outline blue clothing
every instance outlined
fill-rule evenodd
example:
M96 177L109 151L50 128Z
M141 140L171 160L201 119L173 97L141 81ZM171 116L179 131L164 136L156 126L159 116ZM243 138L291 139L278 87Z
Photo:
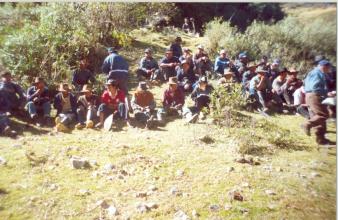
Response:
M217 57L215 61L214 67L214 71L222 74L224 73L224 69L228 67L229 61L227 58L222 59L221 57Z
M170 48L173 52L173 56L177 58L180 58L178 57L182 56L183 52L182 54L182 49L181 45L177 44L178 43L174 43L170 45Z
M74 71L72 77L72 84L76 86L81 86L81 88L84 84L88 84L89 80L92 84L93 83L96 81L94 75L90 70L86 69L78 69Z
M5 128L9 125L9 119L6 113L8 111L9 107L9 105L4 93L5 92L0 91L0 133L2 133Z
M28 102L33 101L34 98L38 98L38 101L35 102L36 105L38 105L42 106L44 102L49 102L50 98L49 99L49 94L48 87L45 87L43 92L39 95L33 95L36 93L37 89L34 85L27 90L27 100Z
M304 81L304 87L305 93L316 93L322 96L326 96L328 92L326 81L326 78L324 73L320 71L321 70L317 67L308 73Z
M159 67L157 61L153 58L148 59L145 57L143 57L140 62L139 67L141 69L146 72L147 70L156 69L156 70L160 68Z
M249 87L250 81L255 75L255 73L251 73L250 71L246 71L243 75L242 80L242 85L246 88L248 89Z
M190 69L189 68L187 73L184 73L183 68L179 68L177 71L177 75L176 76L179 82L183 82L186 78L189 82L194 83L196 81L196 77L192 70Z
M41 105L36 105L34 102L30 101L29 101L26 106L29 114L31 115L35 115L39 112L36 111L41 110L42 112L44 117L49 116L50 116L51 109L51 105L49 101L45 102Z
M4 81L0 82L0 91L1 91L5 92L3 94L7 100L8 102L8 109L16 109L20 107L25 101L26 98L25 93L21 86L16 83L12 82L2 82Z
M57 111L57 115L60 115L58 114L62 113L63 105L62 96L62 92L61 92L57 94L54 99L54 107ZM76 114L77 106L77 100L74 94L70 93L69 93L71 108L71 112L75 114Z
M129 66L125 59L121 56L116 53L113 53L111 54L105 58L105 59L102 66L102 71L108 75L111 70L125 72L127 75L129 68Z

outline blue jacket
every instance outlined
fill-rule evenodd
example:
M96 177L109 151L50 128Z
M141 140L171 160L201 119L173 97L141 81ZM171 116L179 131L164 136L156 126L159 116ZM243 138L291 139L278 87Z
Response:
M182 48L179 44L175 43L174 43L170 45L170 48L173 52L173 56L177 58L178 58L183 54L182 52Z
M217 57L215 61L214 67L214 71L222 74L224 73L224 69L228 67L229 61L227 58L222 59L221 57Z
M0 91L0 114L3 113L8 112L9 110L9 105L8 100L7 100L4 92L2 91Z
M126 72L128 74L129 66L125 59L121 56L116 53L113 53L111 54L105 58L105 59L102 66L102 71L108 75L111 70L115 70L117 71L121 70Z
M183 69L182 68L178 68L176 78L177 76L177 78L179 82L183 82L185 80L183 79L188 79L189 82L194 83L196 81L196 77L192 70L190 69L188 69L188 73L184 73Z
M16 83L12 82L0 82L0 90L3 91L5 96L10 100L17 100L17 95L18 95L20 100L25 100L25 93L21 86Z
M145 57L143 57L140 62L139 67L141 69L144 71L150 70L153 69L157 69L155 70L159 69L159 67L157 61L153 58L148 59Z
M59 115L62 111L63 106L62 101L62 92L61 92L57 94L54 99L54 107L57 111L57 115ZM76 114L77 112L76 113L77 105L77 100L74 94L70 93L69 92L71 106L72 112L72 113Z
M27 101L33 101L33 99L37 97L39 99L37 103L35 104L42 105L44 103L49 101L50 100L49 95L48 87L45 87L44 91L38 96L33 94L37 91L37 90L35 86L30 87L27 91Z
M316 93L323 96L326 96L328 92L325 74L323 72L319 71L321 70L317 67L308 73L304 81L304 89L306 93Z

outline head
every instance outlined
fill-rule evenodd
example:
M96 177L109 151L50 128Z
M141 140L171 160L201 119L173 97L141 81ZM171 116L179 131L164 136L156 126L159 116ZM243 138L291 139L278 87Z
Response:
M264 55L264 57L263 55L260 61L262 64L267 64L268 60L267 56Z
M199 85L198 83L200 89L205 90L206 86L208 85L208 81L206 76L202 76L199 81Z
M259 71L258 70L257 74L259 78L262 78L265 74L265 72Z
M152 57L152 53L151 49L147 48L145 51L145 57L147 58L151 58Z
M176 37L175 39L175 43L180 44L182 43L182 38L180 37Z
M286 69L288 68L283 68L282 71L279 72L279 76L281 80L285 80L287 76L287 74L290 72Z
M146 82L142 81L140 82L139 83L139 84L137 88L138 91L143 92L147 91L148 88Z
M5 70L1 75L1 78L3 82L11 82L12 78L11 73L9 71Z
M288 77L297 78L298 72L295 68L291 68L288 73Z
M187 23L189 22L189 19L188 18L184 18L184 22Z
M85 84L83 87L81 92L86 96L84 97L91 97L92 95L92 88L89 84Z
M184 55L191 55L191 50L187 48L183 48L183 51Z
M86 69L88 65L87 59L81 59L79 63L80 70L81 69Z
M327 60L321 60L318 64L318 66L321 72L325 73L326 74L330 73L331 71L331 65L329 61Z
M321 61L326 59L325 56L321 55L316 55L318 56L315 56L313 63L313 65L317 66L319 63Z
M247 63L248 62L248 58L246 53L244 52L242 53L240 53L239 56L239 60L244 63Z
M108 91L112 93L115 93L118 88L118 84L116 80L110 80L112 79L108 80L106 84L107 88Z
M223 48L223 50L221 50L219 54L221 55L219 56L223 59L226 58L226 52Z
M203 53L204 51L204 46L202 45L200 45L196 48L198 49L198 53Z
M169 49L168 49L165 54L168 59L171 59L173 56L173 51Z
M176 91L178 86L177 83L177 78L175 77L170 77L168 82L169 88L171 91Z
M60 89L59 89L61 93L62 91L63 96L66 97L69 95L70 91L70 87L68 83L64 83L60 84Z
M280 60L278 59L276 59L272 62L271 67L271 68L275 70L279 68L280 64Z
M36 77L34 81L34 86L38 89L43 89L45 87L45 83L43 78L39 77Z
M249 63L248 66L248 70L252 73L254 73L256 71L257 65L253 63Z

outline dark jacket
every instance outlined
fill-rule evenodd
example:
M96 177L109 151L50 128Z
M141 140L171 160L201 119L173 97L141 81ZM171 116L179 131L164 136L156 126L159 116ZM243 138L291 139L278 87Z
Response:
M78 69L74 71L72 77L72 84L75 85L83 86L84 84L88 84L90 80L91 83L95 83L96 80L93 73L87 69Z
M34 85L27 90L27 100L28 102L33 101L33 99L37 97L38 99L38 101L34 103L36 104L39 105L45 104L43 103L50 101L49 92L47 87L45 87L44 91L39 95L34 95L35 92L36 94L37 89Z
M61 92L57 94L54 99L54 107L57 111L57 115L59 115L62 111L63 106L62 101L62 92ZM76 114L77 104L77 100L74 94L70 93L69 94L70 98L71 110L72 108L72 113Z

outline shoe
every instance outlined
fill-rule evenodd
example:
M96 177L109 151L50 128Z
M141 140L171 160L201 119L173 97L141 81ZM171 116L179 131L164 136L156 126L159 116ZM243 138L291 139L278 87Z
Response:
M199 114L195 113L197 114L195 114L190 117L189 118L188 116L187 123L196 123L198 118Z
M200 112L199 119L201 120L205 120L206 119L206 115L202 112Z
M17 132L13 130L10 130L12 129L8 126L6 127L5 128L3 132L5 136L13 137L17 136Z
M98 122L95 126L95 128L100 129L103 127L103 124L99 122L99 124Z
M303 125L302 123L301 128L307 136L311 136L310 129L309 127L304 124Z
M76 129L80 130L86 127L86 125L81 123L77 123L75 126Z
M61 118L57 116L55 119L55 123L57 126L57 124L61 123Z
M154 126L154 117L152 116L147 120L146 124L146 128L148 129L152 129Z
M94 126L94 122L92 120L88 120L86 123L86 128L88 129L92 129Z
M317 136L316 140L317 144L322 145L335 145L336 143L329 140L325 138L318 138Z
M68 127L61 123L58 123L56 126L56 131L59 132L64 132L65 133L70 132L70 129Z

